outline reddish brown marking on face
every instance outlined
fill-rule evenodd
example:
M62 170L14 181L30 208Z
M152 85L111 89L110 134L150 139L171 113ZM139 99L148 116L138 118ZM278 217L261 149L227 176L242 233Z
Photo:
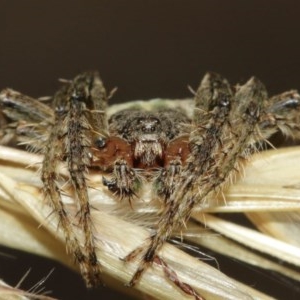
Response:
M131 146L128 142L121 138L117 137L109 137L105 142L104 147L100 148L93 148L93 155L94 157L92 165L97 168L97 166L103 170L107 170L113 167L116 160L123 159L127 162L128 166L133 167L133 155L132 151Z
M180 159L183 165L185 161L190 153L189 144L189 140L188 136L182 136L180 137L175 139L170 142L166 148L165 151L164 167L168 166L172 160L174 160L180 158Z
M125 140L121 138L117 137L109 137L105 142L104 147L100 148L93 148L93 167L99 167L101 170L106 171L112 169L116 160L120 159L124 159L127 163L129 167L139 168L144 169L160 167L167 167L171 161L180 159L183 165L190 152L188 144L188 136L182 136L173 140L167 145L163 151L163 157L158 157L153 161L151 165L147 165L142 162L138 159L134 158L134 144L130 144Z

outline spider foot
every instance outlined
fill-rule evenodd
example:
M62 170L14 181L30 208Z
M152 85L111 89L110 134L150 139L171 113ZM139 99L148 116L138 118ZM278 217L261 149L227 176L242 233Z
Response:
M125 286L132 287L137 283L144 271L146 269L144 259L140 264L137 270L128 284ZM128 255L120 259L126 263L130 262L136 259L144 250L143 246L139 247L130 252Z
M135 196L136 198L136 194L134 190L134 189L128 186L123 187L125 186L120 187L116 179L113 179L109 180L104 177L102 179L103 185L107 187L114 195L118 196L120 200L127 199L132 207L132 201Z
M128 166L127 162L124 160L120 160L115 162L115 164L112 178L108 179L104 177L102 179L103 184L112 192L116 195L121 199L125 198L129 200L130 204L131 204L132 199L136 196L136 192L140 185L140 181L138 177L136 172L132 168Z
M136 258L144 249L143 247L139 247L129 253L128 255L123 258L121 258L121 260L127 263L128 262L135 260Z
M102 283L101 277L100 266L98 263L97 266L89 267L89 270L85 271L87 272L82 271L82 274L87 288L94 288L98 286Z
M146 270L148 266L147 267L143 261L136 271L132 277L130 281L126 286L130 287L134 287L137 284L145 270Z
M186 283L181 281L177 275L175 271L170 268L167 263L158 256L155 256L154 258L154 262L159 265L162 266L165 276L174 284L178 287L185 293L192 296L197 300L206 300L200 295L199 295L193 287Z
M182 167L181 161L179 159L175 159L171 161L170 161L168 167L163 169L162 170L159 175L156 179L154 184L155 184L157 191L156 191L159 196L167 202L167 200L171 197L169 196L173 193L177 183Z
M145 271L154 263L162 267L164 273L167 279L175 285L185 293L185 294L193 296L197 300L205 300L205 298L198 294L194 288L188 284L180 280L180 279L174 270L172 270L164 260L157 255L153 255L153 251L148 251L141 262L128 284L125 285L128 287L134 287L138 282ZM141 246L133 251L122 260L128 262L135 258L143 250Z
M132 287L136 285L140 279L142 275L147 268L152 264L153 260L149 261L146 260L144 256L137 269L131 279L130 282L125 285L128 287ZM144 249L143 247L138 247L127 255L127 256L121 259L123 261L127 263L135 259Z
M78 263L82 275L86 285L88 288L92 288L97 286L102 282L101 279L101 273L100 264L97 259L94 253L90 253L89 255L84 254L81 249L77 248L74 252L75 259L76 263Z
M88 288L93 288L99 286L102 282L101 276L100 265L98 262L97 264L91 267L90 266L88 281L86 281L86 284Z

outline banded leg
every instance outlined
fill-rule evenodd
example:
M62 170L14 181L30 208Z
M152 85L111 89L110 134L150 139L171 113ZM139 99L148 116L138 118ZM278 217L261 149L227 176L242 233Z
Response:
M238 155L244 150L251 139L258 121L260 107L265 96L265 89L258 80L252 79L233 96L228 83L217 74L208 74L203 80L197 93L193 135L190 140L191 153L184 167L176 189L171 195L159 221L156 232L151 236L149 245L138 268L129 285L134 285L147 267L151 265L159 249L170 236L173 230L185 223L189 217L194 206L202 203L210 193L214 193L230 177L230 173L236 168ZM137 252L129 253L128 259L132 259Z
M93 144L107 134L107 123L104 112L106 108L106 95L105 90L100 79L96 73L85 73L76 77L71 85L69 92L69 109L66 117L64 121L66 125L65 140L65 151L72 185L74 188L75 194L78 201L79 213L79 224L83 231L85 240L84 243L84 252L86 253L85 262L88 272L87 276L83 273L88 286L94 286L100 283L100 268L96 253L96 249L93 231L93 226L90 213L90 206L85 175L87 172L87 168L91 165L92 157L91 148Z
M216 74L207 74L204 78L196 95L196 106L194 118L194 128L190 143L191 143L191 153L184 166L178 182L177 187L167 200L155 232L151 235L150 240L145 253L139 266L129 284L131 286L137 282L146 268L152 264L158 250L169 237L175 228L181 225L188 217L191 210L195 204L196 199L195 195L195 180L204 173L209 171L211 167L215 165L215 155L219 152L220 144L220 138L227 123L231 104L232 93L229 86L228 82ZM132 259L140 252L139 248L128 255L124 260L128 261Z
M74 254L76 261L79 265L87 286L96 286L100 281L100 269L96 254L96 249L93 232L93 226L90 214L90 206L88 197L87 186L85 175L92 159L91 148L93 143L97 143L97 140L101 139L103 135L107 134L107 127L104 112L106 105L106 97L104 88L97 74L93 73L85 73L76 77L73 82L63 88L59 94L55 97L55 124L48 142L42 169L42 178L44 185L45 194L52 204L59 217L61 225L64 231L68 250ZM70 176L70 180L74 190L77 203L79 219L79 227L83 230L84 240L83 246L76 236L70 216L63 203L61 197L61 192L56 183L57 179L56 169L58 160L66 159Z
M173 194L175 188L178 182L182 167L182 164L180 158L178 158L169 162L169 165L162 169L154 184L156 188L156 192L159 197L163 199L164 203L166 203L169 199L171 194Z
M66 241L67 251L74 254L75 260L79 265L82 273L83 273L87 279L89 271L85 263L85 255L78 239L77 238L73 228L72 219L61 198L61 190L57 183L59 179L57 172L58 163L63 159L64 152L64 148L62 136L63 136L62 131L65 115L67 114L66 107L60 106L55 115L55 124L54 124L45 149L44 158L41 173L41 177L43 184L43 189L45 197L50 206L52 206L59 219L59 224L64 232ZM54 101L57 103L63 103L68 95L68 86L64 86L55 96ZM86 280L90 282L90 279Z
M114 164L113 170L113 174L112 179L108 180L103 176L103 184L108 187L108 189L118 195L121 199L125 198L129 200L131 205L132 198L135 196L138 189L141 183L141 181L136 171L127 164L126 160L122 159L118 159Z
M32 98L10 89L3 89L0 94L0 102L2 118L1 131L1 137L0 144L10 144L10 143L26 145L30 150L39 151L44 148L48 135L44 132L48 132L54 121L54 115L51 108L38 100Z

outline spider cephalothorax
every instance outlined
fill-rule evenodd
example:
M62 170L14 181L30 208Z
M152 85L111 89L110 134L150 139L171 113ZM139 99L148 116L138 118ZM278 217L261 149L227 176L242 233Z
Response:
M182 227L190 216L192 209L202 204L223 188L224 184L231 182L232 175L239 170L239 161L244 160L274 133L281 130L285 135L300 139L299 115L300 97L297 91L291 91L269 98L263 84L257 78L251 78L245 85L230 86L227 80L215 73L206 73L195 95L193 113L190 117L180 110L159 107L153 110L133 109L119 111L108 118L106 114L107 98L105 90L96 71L79 74L73 81L67 81L61 90L54 95L52 105L48 106L39 101L8 89L1 91L0 100L2 108L2 144L14 140L28 144L44 154L41 176L45 195L59 219L65 234L68 249L74 256L88 285L93 286L99 283L100 262L96 255L86 175L90 168L104 172L103 183L116 196L116 200L127 198L131 203L139 194L139 188L146 181L151 183L153 197L161 199L162 207L159 221L153 226L150 238L139 248L131 252L124 260L129 261L140 255L142 261L129 284L134 285L146 269L155 261L167 266L158 256L158 251L174 230ZM71 183L78 205L79 226L84 234L84 244L80 243L74 233L74 225L61 198L63 191L57 172L58 161L66 161Z
M110 169L113 173L113 177L110 181L104 178L103 182L109 189L122 196L126 196L130 198L138 192L133 187L141 185L141 177L148 177L153 178L150 171L168 168L172 164L180 165L186 159L188 151L187 125L191 123L189 119L183 112L173 109L167 110L159 109L155 111L136 110L123 110L111 116L109 120L109 127L110 137L105 138L101 138L101 144L94 148L94 156L93 167L97 166L101 169Z

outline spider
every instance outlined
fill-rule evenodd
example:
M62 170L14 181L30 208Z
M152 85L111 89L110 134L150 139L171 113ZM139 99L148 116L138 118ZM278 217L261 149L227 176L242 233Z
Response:
M183 228L195 206L200 206L225 187L239 170L240 163L263 146L274 133L280 132L289 137L300 139L299 113L300 95L294 89L268 99L265 87L258 79L253 77L243 85L231 86L225 78L215 73L206 73L194 95L194 105L192 118L182 110L159 107L150 111L136 108L119 111L108 118L106 110L109 97L97 72L84 72L70 81L64 81L64 85L53 97L50 105L8 89L3 90L0 95L2 132L1 143L22 142L44 154L41 172L44 195L58 217L65 236L68 251L73 254L88 287L100 283L100 264L96 255L88 194L87 172L92 169L104 172L103 184L116 198L130 202L134 210L134 200L139 196L141 188L146 181L152 185L152 197L160 200L162 206L158 222L152 229L150 236L143 245L127 255L123 260L129 262L139 256L141 261L128 286L135 286L146 269L155 262L166 268L165 264L158 256L158 251L176 229ZM63 190L59 183L57 168L60 161L66 161L71 183L78 205L79 225L84 233L84 245L81 244L74 233L73 224L61 198Z

